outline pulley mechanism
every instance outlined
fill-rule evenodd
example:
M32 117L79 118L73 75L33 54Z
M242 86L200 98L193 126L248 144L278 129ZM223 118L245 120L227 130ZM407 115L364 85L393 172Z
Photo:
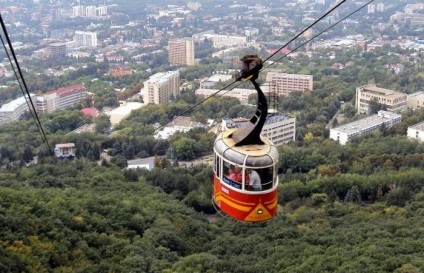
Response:
M252 145L260 145L264 143L260 138L260 134L265 123L268 111L267 101L265 96L258 83L255 81L258 77L259 73L263 66L262 60L256 55L247 55L241 58L242 64L242 70L235 76L236 80L240 81L242 80L247 81L251 81L255 88L258 94L257 109L254 115L249 122L245 124L232 133L230 136L235 142L235 146Z

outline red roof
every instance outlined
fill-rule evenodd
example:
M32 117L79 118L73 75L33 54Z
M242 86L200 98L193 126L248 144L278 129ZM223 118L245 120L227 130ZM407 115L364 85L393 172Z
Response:
M96 108L88 107L89 108L85 108L81 110L82 113L89 116L95 117L97 116L99 112Z
M51 94L56 93L58 95L63 95L74 91L75 90L81 90L81 89L85 90L85 86L82 84L81 84L70 85L72 86L63 87L58 89L47 93L47 94Z
M58 143L60 144L56 144L55 147L58 148L70 148L75 147L75 144L73 143Z

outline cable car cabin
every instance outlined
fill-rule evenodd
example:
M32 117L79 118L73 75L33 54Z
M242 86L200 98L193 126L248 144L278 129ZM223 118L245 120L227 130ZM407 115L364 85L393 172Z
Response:
M278 161L278 153L276 147L265 137L261 135L262 145L247 145L236 147L234 141L231 136L236 129L231 129L223 132L217 137L214 146L214 175L213 180L214 202L219 209L229 216L235 219L248 222L259 222L268 220L276 216L277 212L278 182L278 178L276 170L276 165Z
M213 200L217 208L234 219L249 222L259 222L269 220L277 215L278 180L276 170L279 155L275 146L265 137L260 134L268 113L267 101L265 96L256 80L263 66L262 60L256 55L247 55L241 59L243 67L239 74L235 75L237 80L251 81L256 90L258 95L256 114L240 128L227 130L221 133L217 138L214 145L214 157Z

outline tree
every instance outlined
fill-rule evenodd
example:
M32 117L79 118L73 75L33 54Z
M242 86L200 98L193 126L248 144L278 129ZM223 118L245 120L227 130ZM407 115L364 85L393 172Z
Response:
M28 163L32 161L34 157L33 158L33 153L31 147L28 145L26 145L23 152L22 156L22 160L26 163Z
M198 146L196 141L192 139L190 139L186 137L183 137L171 144L171 148L173 152L175 157L179 160L191 160L197 157L200 149Z
M109 133L111 127L111 123L109 118L108 116L103 114L104 115L101 115L96 118L95 127L95 131L100 134L105 134Z

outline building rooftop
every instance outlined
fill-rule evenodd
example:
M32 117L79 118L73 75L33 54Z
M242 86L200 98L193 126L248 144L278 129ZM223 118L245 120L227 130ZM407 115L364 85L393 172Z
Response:
M391 112L385 111L379 111L379 113L375 115L370 116L363 119L352 122L332 129L338 131L347 133L348 135L364 129L372 127L378 125L387 120L388 120L402 117L400 116L402 115Z
M176 127L174 126L189 128L200 127L204 127L205 125L200 122L193 121L192 122L191 117L183 116L179 116L175 118L174 118L171 123L168 127Z
M85 86L82 84L76 84L74 85L69 86L65 87L62 87L50 92L46 93L46 95L55 94L60 95L64 95L78 89L84 89L85 91Z
M14 100L8 103L4 104L0 107L0 112L12 112L16 110L19 107L24 104L26 104L26 100L27 96L23 97L21 97ZM35 96L33 95L35 94L30 94L31 97Z
M424 92L420 91L421 92L418 92L408 95L408 98L412 98L420 100L424 100Z
M139 109L145 105L143 103L135 102L128 102L123 105L112 110L109 114L110 115L116 115L125 116L129 114L133 110Z
M81 112L86 115L90 116L95 117L98 115L99 111L95 108L91 107L89 107L82 109Z
M75 147L75 144L73 143L59 143L61 144L56 144L55 147L58 148L71 148Z
M288 78L298 78L309 79L313 77L312 75L300 74L292 74L277 72L269 72L267 73L267 77L270 76L276 76Z
M420 131L424 131L424 121L417 124L413 124L415 125L410 126L410 128L415 129Z
M178 71L166 71L168 72L163 72L157 73L151 76L146 82L150 83L161 84L162 84L169 80L169 78L173 77L177 75L178 77L179 73Z
M366 85L361 87L359 87L363 89L363 92L373 92L379 94L377 95L393 96L406 95L406 94L398 92L397 92L393 90L382 88L372 85Z
M267 118L264 125L268 125L285 120L293 119L293 117L287 114L286 114L279 112L274 112L272 113L268 113ZM251 119L245 118L236 118L232 119L223 119L226 123L227 128L237 128L241 127L244 123L248 122Z

